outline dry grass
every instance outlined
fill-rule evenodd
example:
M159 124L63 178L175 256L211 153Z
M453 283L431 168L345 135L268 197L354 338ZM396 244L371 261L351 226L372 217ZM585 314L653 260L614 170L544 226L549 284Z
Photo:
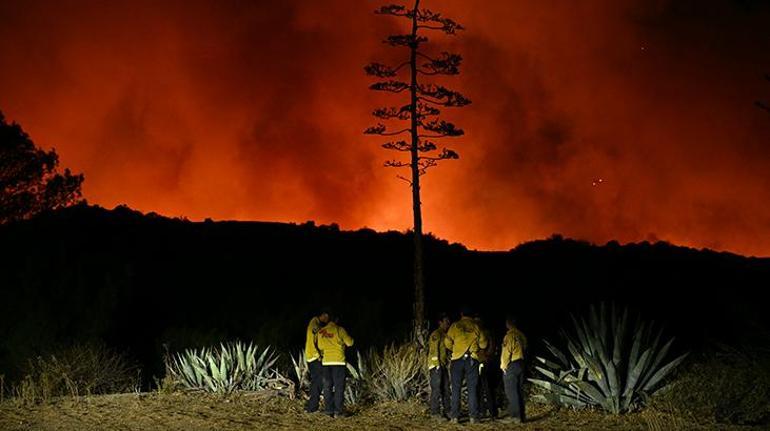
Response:
M55 430L59 431L132 430L142 431L179 430L191 431L200 430L244 431L249 430L349 430L374 429L379 431L394 430L452 430L470 428L463 424L458 426L432 420L428 415L425 405L412 402L397 402L382 403L355 411L350 418L332 419L320 414L305 414L302 410L302 402L264 393L248 393L228 398L213 395L177 393L169 394L152 393L93 396L75 398L65 397L37 405L19 404L8 400L0 405L0 430L8 431ZM531 430L693 430L701 429L752 430L748 427L717 427L713 425L694 426L666 413L648 412L623 416L612 416L590 411L558 411L546 406L530 405L529 414L532 421L514 429ZM513 429L498 422L484 422L470 429L482 430Z
M132 391L137 386L139 377L137 369L126 360L123 356L100 345L85 345L68 348L51 355L30 360L25 371L25 377L13 387L14 401L31 404L45 402L55 397L68 396L76 397L82 395L117 393Z
M693 418L702 421L737 424L763 424L767 427L770 421L770 355L742 352L735 350L721 352L691 364L680 372L669 390L652 399L651 405L655 410Z

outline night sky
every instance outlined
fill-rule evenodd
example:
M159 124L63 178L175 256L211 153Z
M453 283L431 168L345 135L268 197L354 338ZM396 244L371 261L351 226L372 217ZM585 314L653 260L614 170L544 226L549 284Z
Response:
M449 114L467 133L451 147L461 154L460 161L447 161L423 178L425 230L479 249L507 249L519 243L557 233L596 242L653 240L770 256L770 115L753 104L770 96L770 5L769 1L561 0L425 0L424 6L444 12L468 28L456 37L434 35L433 51L455 50L465 57L461 76L441 81L463 92L474 104ZM361 132L376 121L369 115L375 107L397 103L385 94L368 91L363 66L372 61L397 61L403 53L380 42L408 22L371 14L383 2L366 0L196 1L0 1L0 108L8 119L19 122L39 146L58 150L62 165L85 174L84 195L92 203L108 207L123 203L140 210L191 218L336 222L344 228L406 229L411 223L409 187L381 164L392 155L379 147L380 141Z

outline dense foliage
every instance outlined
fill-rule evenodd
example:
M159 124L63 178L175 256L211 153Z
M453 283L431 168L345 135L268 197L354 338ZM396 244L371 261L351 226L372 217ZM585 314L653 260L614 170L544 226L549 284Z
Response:
M17 123L8 123L0 111L0 223L24 219L45 210L54 209L73 204L81 200L81 185L83 181L83 175L72 175L68 168L59 173L57 169L59 159L55 150L45 151L37 147Z

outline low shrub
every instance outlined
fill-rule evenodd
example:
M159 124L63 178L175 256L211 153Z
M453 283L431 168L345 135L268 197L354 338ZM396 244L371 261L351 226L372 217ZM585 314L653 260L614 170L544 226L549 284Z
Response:
M29 361L24 373L24 378L14 386L13 392L17 399L26 403L34 403L45 402L55 397L66 396L77 396L97 394L121 393L136 390L140 382L138 369L122 355L101 345L77 345L47 356L42 356Z
M369 386L373 396L379 401L402 401L415 397L420 397L428 393L428 377L424 352L413 343L387 345L381 353L371 351L369 364L370 374L368 378L370 382Z
M414 344L408 343L398 345L394 344L386 347L381 351L371 350L364 355L356 352L355 363L348 361L347 366L348 376L345 393L346 404L350 406L362 404L371 401L401 401L425 395L428 391L428 378L424 355ZM296 356L291 357L295 380L299 397L307 397L309 389L309 372L303 351Z
M770 424L770 355L766 353L747 352L724 347L720 351L702 355L682 368L668 389L652 399L650 405L659 410L690 417L699 422L745 425L763 425Z

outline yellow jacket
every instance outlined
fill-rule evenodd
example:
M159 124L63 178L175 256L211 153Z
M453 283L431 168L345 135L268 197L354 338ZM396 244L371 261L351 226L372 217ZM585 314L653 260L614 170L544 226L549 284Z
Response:
M446 367L448 363L448 352L445 346L445 341L446 333L440 328L438 328L431 333L428 343L428 368L431 369L438 367Z
M523 333L514 327L507 332L503 340L501 355L501 361L500 366L502 370L506 370L510 362L516 361L524 358L524 353L526 349L527 341Z
M321 354L322 362L323 366L334 365L346 365L345 354L345 348L353 345L353 340L343 327L339 326L335 322L330 322L318 331L317 338L317 342L318 348Z
M320 358L321 356L317 346L317 332L321 329L322 325L318 317L313 317L308 324L306 334L305 357L307 362L312 362Z
M473 359L478 360L478 350L487 348L487 341L486 337L480 329L477 323L471 318L467 316L452 324L448 331L445 340L445 345L452 353L451 359L454 360L460 359L464 354L469 353Z

